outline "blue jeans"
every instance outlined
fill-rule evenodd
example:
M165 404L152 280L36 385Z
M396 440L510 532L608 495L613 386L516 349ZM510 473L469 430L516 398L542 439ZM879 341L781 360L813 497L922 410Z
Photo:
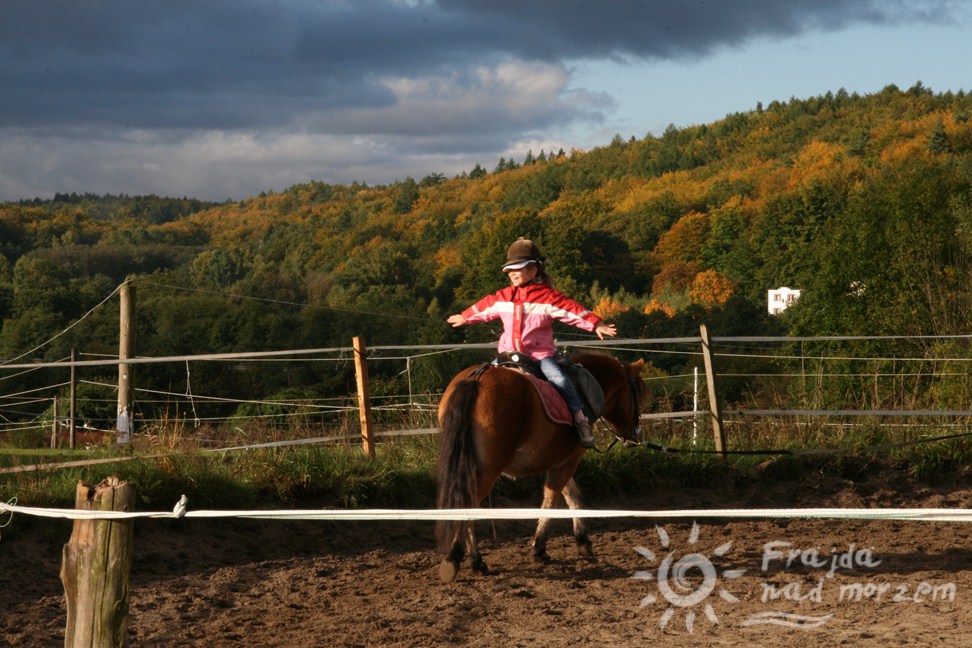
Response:
M563 370L554 358L544 358L539 361L542 372L550 382L554 384L563 396L571 412L575 414L579 412L583 412L583 406L578 396Z

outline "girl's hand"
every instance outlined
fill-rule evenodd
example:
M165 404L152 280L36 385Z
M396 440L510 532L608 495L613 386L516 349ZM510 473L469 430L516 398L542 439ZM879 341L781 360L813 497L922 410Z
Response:
M616 326L613 324L609 324L601 323L596 327L595 332L602 341L606 337L613 337L617 335Z
M446 321L454 327L459 327L464 326L466 322L464 318L463 318L461 314L456 314L449 317Z

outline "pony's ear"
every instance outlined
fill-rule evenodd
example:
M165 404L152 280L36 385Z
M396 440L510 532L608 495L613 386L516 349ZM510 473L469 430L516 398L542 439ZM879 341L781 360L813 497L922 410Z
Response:
M640 374L645 364L644 359L639 358L639 359L627 365L628 373L633 377L638 377Z

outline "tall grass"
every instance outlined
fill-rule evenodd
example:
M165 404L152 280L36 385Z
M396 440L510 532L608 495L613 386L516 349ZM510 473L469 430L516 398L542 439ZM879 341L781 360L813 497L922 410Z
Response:
M434 436L385 438L378 444L375 459L368 459L357 444L323 444L200 453L200 440L183 437L176 429L125 450L106 444L87 450L65 450L0 448L0 466L11 466L116 456L119 462L0 475L0 499L33 506L73 507L77 482L94 484L113 474L136 485L139 510L169 510L183 493L189 497L191 508L233 509L287 507L325 507L356 508L379 507L426 508L434 507L437 440ZM690 423L649 425L646 442L682 450L676 453L662 453L645 445L586 454L576 475L589 505L619 497L636 498L649 495L658 488L686 487L717 492L743 480L795 480L811 473L856 480L892 469L907 472L914 480L931 483L962 479L972 457L970 437L899 447L893 443L955 433L955 428L890 428L875 421L846 425L779 423L749 420L727 424L730 450L832 448L839 452L818 456L740 454L722 458L713 452L711 433L702 425L693 444ZM491 504L539 504L542 478L502 479L491 494ZM881 451L859 452L863 448L886 445ZM248 440L266 435L248 433ZM601 448L607 447L607 438L601 437Z
M304 445L281 448L263 448L222 453L200 453L193 449L139 450L133 457L114 449L119 462L8 474L0 477L0 498L7 501L14 497L23 505L73 507L77 482L96 483L113 474L135 485L141 510L165 510L172 507L182 494L186 494L194 508L245 508L261 506L293 506L307 504L348 508L367 506L428 507L434 502L434 439L413 439L380 444L375 460L368 459L357 446L345 445ZM14 452L0 451L5 463L24 465L28 463L70 461L92 456L91 451L18 451L18 461L11 461ZM114 450L101 448L95 453L101 456L111 455Z

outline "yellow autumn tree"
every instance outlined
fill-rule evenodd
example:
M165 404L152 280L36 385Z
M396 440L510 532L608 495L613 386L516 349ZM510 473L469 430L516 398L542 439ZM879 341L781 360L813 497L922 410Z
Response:
M710 224L708 215L697 212L689 212L681 218L666 232L659 239L654 251L655 254L664 265L673 262L689 262L697 260L708 235Z
M608 295L603 295L592 310L597 316L605 320L610 321L617 318L617 316L630 310L630 307L624 304Z
M646 306L643 312L646 315L650 315L655 312L660 312L664 314L669 318L674 317L676 313L675 309L668 304L661 302L656 299L652 299Z
M845 146L816 140L810 142L798 153L791 166L788 189L792 189L816 181L824 180L834 173L834 169L844 162Z
M692 261L674 261L665 265L653 280L651 299L644 312L648 314L657 310L665 313L668 317L672 317L677 312L686 308L690 303L689 292L695 277L700 271L698 262Z
M727 277L712 269L699 272L694 278L688 294L692 303L708 307L720 306L725 304L733 294L734 290L733 284Z

